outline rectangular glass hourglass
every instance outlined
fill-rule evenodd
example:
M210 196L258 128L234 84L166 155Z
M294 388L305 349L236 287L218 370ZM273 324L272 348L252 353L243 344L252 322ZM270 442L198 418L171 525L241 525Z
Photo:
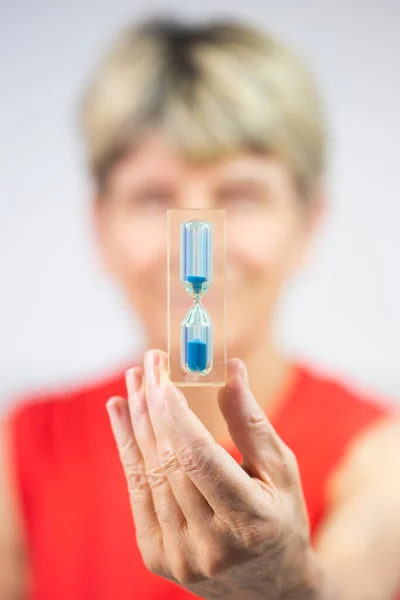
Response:
M177 386L224 386L226 377L226 216L224 210L204 209L173 209L167 211L167 279L168 283L167 298L168 364L170 380Z

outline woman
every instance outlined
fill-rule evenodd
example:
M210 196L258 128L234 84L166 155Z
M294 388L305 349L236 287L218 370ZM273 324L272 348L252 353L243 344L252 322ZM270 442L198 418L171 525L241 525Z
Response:
M273 343L274 310L285 285L304 260L323 208L324 131L319 100L311 77L296 57L281 44L250 28L224 22L193 27L172 23L153 23L128 31L107 54L90 83L83 106L83 128L96 189L92 212L104 264L123 290L145 325L149 348L165 348L165 212L170 207L226 208L228 219L228 355L241 357L229 361L225 389L190 389L183 395L167 378L164 352L152 349L126 373L128 401L123 373L82 389L29 400L7 415L2 430L0 505L0 598L139 600L191 597L242 599L392 599L400 587L400 424L393 408L358 395L341 384L288 361ZM173 304L173 317L181 318L180 307Z

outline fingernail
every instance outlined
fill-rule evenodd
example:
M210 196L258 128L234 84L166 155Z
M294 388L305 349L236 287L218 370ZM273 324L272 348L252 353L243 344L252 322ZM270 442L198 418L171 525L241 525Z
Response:
M159 352L159 359L158 357L160 367L165 370L169 369L168 368L168 355L164 352Z
M121 414L121 410L118 397L112 397L107 401L106 405L106 409L108 413L110 418L113 419L120 418Z
M245 363L242 361L240 361L240 372L241 376L247 385L248 384L249 384L248 372Z
M129 395L133 395L139 392L142 385L143 379L143 375L141 367L134 367L127 370L125 376L127 390Z
M155 350L150 350L145 354L144 363L146 380L151 384L155 385L155 386L159 388L162 380L161 371L165 369L163 369L163 357L159 351Z
M168 380L168 374L166 369L162 366L157 365L155 366L154 367L154 379L155 385L159 388L161 388L165 386Z
M228 361L227 366L227 380L228 382L233 380L239 375L246 384L249 383L248 379L248 375L246 367L243 361L239 359L235 358Z

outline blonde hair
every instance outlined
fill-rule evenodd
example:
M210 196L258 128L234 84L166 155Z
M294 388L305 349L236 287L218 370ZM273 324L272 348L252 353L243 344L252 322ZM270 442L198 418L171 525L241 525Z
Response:
M253 28L232 22L219 22L191 25L173 21L148 21L124 32L103 59L87 88L82 105L82 124L91 169L98 182L104 180L111 166L123 155L138 144L151 129L161 130L186 159L196 161L212 161L244 149L280 156L290 165L304 195L311 195L323 170L325 154L325 136L320 99L313 78L297 56L281 43Z

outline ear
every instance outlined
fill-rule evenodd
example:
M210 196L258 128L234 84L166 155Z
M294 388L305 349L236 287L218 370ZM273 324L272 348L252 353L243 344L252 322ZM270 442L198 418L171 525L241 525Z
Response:
M104 197L100 191L95 190L92 195L90 215L95 244L97 250L97 254L100 260L100 264L107 273L112 275L114 271L111 237L110 217L107 202L107 198Z
M321 228L324 220L326 216L328 208L328 204L325 190L319 187L314 196L310 200L309 212L308 217L308 222L309 236L312 241Z
M307 263L314 243L321 228L327 213L328 205L326 194L322 187L319 187L311 198L308 199L308 204L304 209L304 231L302 248L299 254L298 267L304 267Z

